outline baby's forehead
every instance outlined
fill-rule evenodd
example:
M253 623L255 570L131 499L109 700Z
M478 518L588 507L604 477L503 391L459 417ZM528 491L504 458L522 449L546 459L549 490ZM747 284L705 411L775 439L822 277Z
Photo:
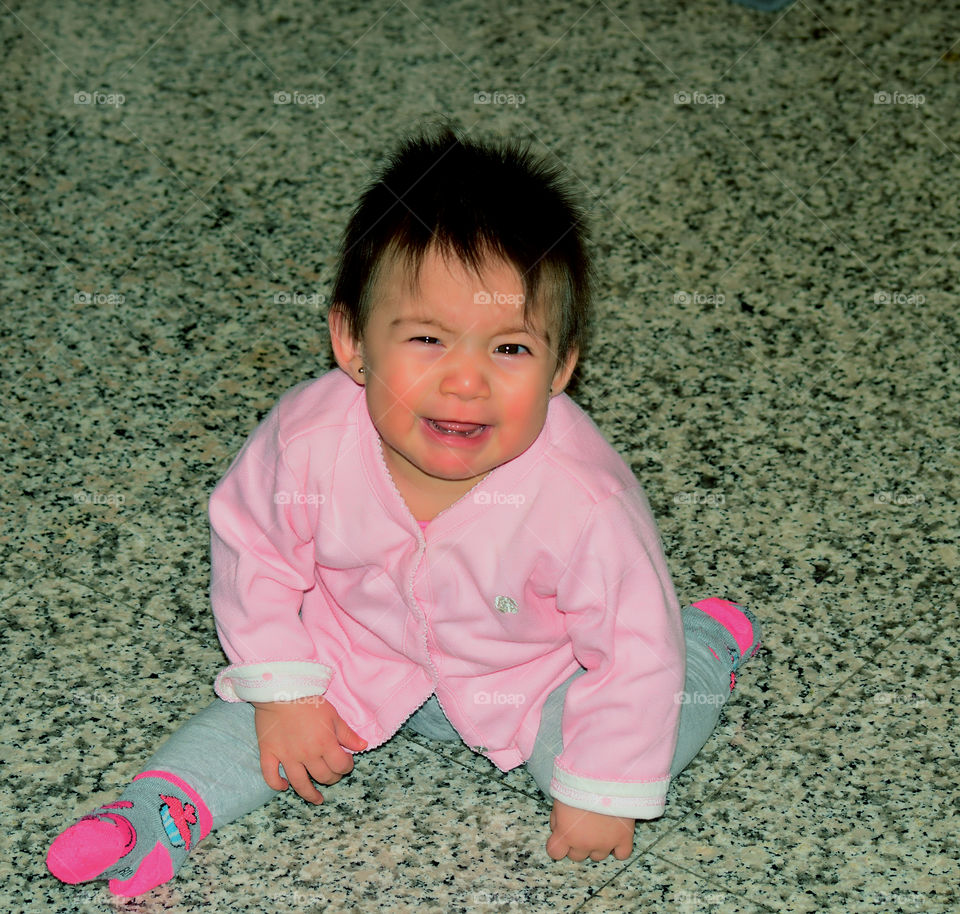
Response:
M451 299L460 302L461 311L474 308L499 308L501 314L516 315L516 320L511 323L545 339L550 346L559 336L560 318L557 309L549 299L548 287L541 285L537 298L530 300L519 267L496 252L482 252L474 257L461 257L454 251L432 245L423 251L394 249L385 252L378 266L368 316L381 305L394 312L400 309L408 316L418 312L421 318L429 318L435 302L441 311Z
M523 281L517 268L503 261L491 260L476 269L465 263L425 262L419 273L403 269L386 278L380 287L379 302L394 311L400 310L405 317L431 318L437 312L454 311L459 314L466 310L497 316L517 326L544 333L549 311L541 302L528 303Z

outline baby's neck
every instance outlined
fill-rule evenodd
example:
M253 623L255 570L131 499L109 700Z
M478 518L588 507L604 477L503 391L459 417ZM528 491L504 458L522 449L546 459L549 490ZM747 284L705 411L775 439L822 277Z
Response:
M387 470L399 492L416 520L421 521L432 521L437 515L457 502L492 471L488 471L477 476L462 480L437 478L424 473L417 467L384 445L381 438L381 449Z
M467 486L454 488L437 492L419 490L405 491L406 487L396 484L405 500L409 509L417 521L432 521L437 515L451 506L461 499L463 495L477 484L477 480L471 480Z

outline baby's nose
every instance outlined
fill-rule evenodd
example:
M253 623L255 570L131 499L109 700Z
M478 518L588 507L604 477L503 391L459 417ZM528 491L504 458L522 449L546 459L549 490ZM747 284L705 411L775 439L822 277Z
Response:
M486 373L479 360L469 355L456 355L452 353L447 361L441 385L441 392L470 397L480 396L489 390Z

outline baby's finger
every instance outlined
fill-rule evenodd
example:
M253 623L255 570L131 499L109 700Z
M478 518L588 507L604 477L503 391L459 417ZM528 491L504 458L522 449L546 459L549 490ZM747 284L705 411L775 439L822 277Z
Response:
M337 781L344 775L349 773L353 770L354 764L352 755L344 751L338 745L334 750L325 754L324 761L328 769ZM333 783L336 781L323 781L323 783Z
M354 751L362 751L366 749L368 744L367 741L362 738L345 723L342 718L338 718L334 723L334 732L340 745L347 749Z
M565 841L555 834L552 834L548 840L546 846L547 854L554 860L560 860L564 858L570 848L569 843Z
M332 770L327 763L324 758L318 758L305 763L306 770L313 781L329 786L340 780L341 776Z
M261 770L264 780L268 786L275 790L282 791L286 790L289 784L279 773L279 759L275 756L269 753L261 752L260 761Z
M323 796L317 789L313 783L305 767L299 764L295 771L287 770L288 780L298 795L311 804L318 805L323 802Z

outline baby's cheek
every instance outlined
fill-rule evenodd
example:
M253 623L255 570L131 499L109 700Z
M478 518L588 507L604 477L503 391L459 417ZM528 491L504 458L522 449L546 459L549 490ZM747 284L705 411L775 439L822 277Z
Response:
M546 416L546 403L543 397L537 396L525 391L506 398L502 405L501 414L506 423L517 435L527 438L532 442L539 434L543 427Z
M417 377L413 374L393 372L389 377L379 377L368 385L367 400L371 413L384 417L391 415L408 415L415 411L418 398L416 394Z

